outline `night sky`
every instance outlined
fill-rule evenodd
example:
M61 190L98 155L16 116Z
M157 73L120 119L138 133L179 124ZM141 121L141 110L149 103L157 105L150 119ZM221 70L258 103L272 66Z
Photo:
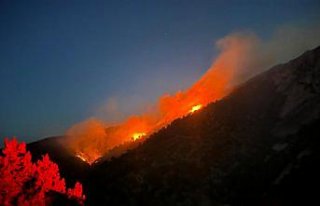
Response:
M20 139L30 141L45 137L63 134L68 127L75 123L92 116L113 120L120 119L129 114L137 113L155 101L163 93L171 93L188 87L207 70L218 51L214 47L214 41L232 32L250 29L265 39L278 27L284 24L302 24L312 21L317 17L320 6L319 0L311 1L280 1L276 0L256 1L200 1L174 0L145 1L129 0L125 1L61 0L22 1L0 0L0 141L6 136L16 136ZM121 112L118 117L108 116L104 108L110 102Z

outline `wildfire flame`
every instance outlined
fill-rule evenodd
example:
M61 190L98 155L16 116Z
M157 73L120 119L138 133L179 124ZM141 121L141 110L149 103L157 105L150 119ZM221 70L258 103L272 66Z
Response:
M79 153L75 155L77 156L75 157L77 157L83 161L87 162L87 160L84 156L83 153Z
M90 165L91 165L95 162L102 156L97 154L96 155L92 154L90 155L86 155L86 154L82 152L77 152L75 156L85 162L89 164Z
M140 138L147 135L145 134L147 133L141 132L136 132L138 133L134 133L132 136L132 139L135 141Z
M203 105L199 104L194 106L188 111L191 113L192 113L202 108L202 106Z
M75 125L70 128L66 134L67 146L81 159L90 164L113 148L125 142L134 141L146 135L152 133L169 124L176 119L185 116L198 110L210 103L220 99L229 93L233 88L233 82L241 65L243 65L251 51L251 39L232 37L227 37L219 41L217 45L221 48L222 52L209 69L198 81L187 90L178 92L173 95L163 95L155 106L156 110L138 115L132 116L122 122L113 125L96 119L90 119Z

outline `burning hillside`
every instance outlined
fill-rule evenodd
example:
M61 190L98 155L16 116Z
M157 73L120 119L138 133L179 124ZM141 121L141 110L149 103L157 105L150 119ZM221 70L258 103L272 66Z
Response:
M226 38L218 42L218 46L222 50L221 54L200 80L195 83L192 87L185 91L178 92L173 95L164 95L159 98L156 111L135 116L130 117L125 121L116 125L109 125L100 121L91 119L71 127L67 132L68 140L68 144L71 150L81 159L91 164L92 163L112 148L122 143L135 140L143 136L149 135L155 131L166 125L175 119L192 113L200 109L204 106L213 101L220 99L231 91L235 73L239 69L239 65L243 65L246 56L250 53L253 47L251 38L234 36Z
M271 47L277 43L281 44L284 36L276 36L269 42L265 43L259 40L253 33L245 34L233 34L225 37L217 42L217 46L221 52L212 65L204 75L188 89L184 91L180 91L172 95L166 94L160 97L153 111L129 117L124 121L117 124L111 124L93 118L72 126L66 133L66 145L76 156L90 164L105 154L111 149L126 142L134 141L138 139L149 135L167 125L175 119L188 115L204 107L209 103L220 99L232 91L234 86L260 72L272 65L278 63L298 54L304 47L308 47L309 43L301 47L302 44L298 44L297 49L290 47L290 52L288 56L284 56L283 51ZM297 35L298 39L302 36Z
M319 132L320 120L320 46L287 63L276 66L236 88L230 95L222 100L209 104L198 113L177 120L152 136L140 146L113 160L94 165L86 186L92 196L88 198L88 205L243 205L313 205L319 201L317 187L320 180L319 175L320 170L315 165L319 162L320 156Z
M297 202L301 205L317 200L317 191L312 190L319 181L319 170L313 166L319 159L319 146L317 142L320 125L319 95L320 47L315 49L288 63L276 66L236 88L226 99L209 104L204 108L199 104L192 107L188 112L193 114L177 120L152 136L138 147L130 147L134 144L138 145L148 134L138 131L131 134L130 145L122 144L110 149L100 162L89 167L85 162L79 161L82 156L75 157L62 147L60 138L50 138L28 145L34 159L40 159L42 154L48 153L59 166L61 173L66 179L66 184L74 185L74 179L83 182L86 195L85 204L92 205L196 205L202 204L209 205L269 205L281 201L279 205L289 205L293 202ZM91 120L90 124L83 123L81 129L99 128L101 122ZM3 183L21 179L5 175ZM104 128L105 133L117 131L117 126ZM9 154L16 156L20 149L14 147ZM94 150L100 145L88 144L85 148ZM127 154L119 157L124 148L130 150ZM9 173L16 167L4 167ZM46 167L41 173L46 174L51 171ZM28 155L17 155L23 159ZM24 193L19 193L18 196L25 197ZM81 193L81 187L75 190ZM116 157L106 162L109 157ZM82 130L76 130L81 134ZM51 182L51 178L45 180Z

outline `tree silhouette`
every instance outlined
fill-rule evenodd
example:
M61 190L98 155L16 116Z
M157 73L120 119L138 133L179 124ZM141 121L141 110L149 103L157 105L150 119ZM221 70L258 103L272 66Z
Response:
M32 157L31 153L26 150L26 143L19 143L15 138L11 140L5 139L4 143L4 147L0 156L0 205L9 206L15 205L22 206L37 205L39 206L50 205L51 200L48 194L51 193L58 193L63 195L70 199L76 200L78 204L83 205L85 197L82 193L82 184L78 182L76 183L74 188L66 189L65 180L60 177L59 169L57 164L51 161L47 154L43 156L41 160L39 160L35 163L31 162Z

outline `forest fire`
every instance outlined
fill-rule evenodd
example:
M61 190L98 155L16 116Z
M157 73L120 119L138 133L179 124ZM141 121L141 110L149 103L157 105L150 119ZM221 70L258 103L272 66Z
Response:
M146 133L142 132L136 132L138 133L134 133L132 136L132 139L135 141L139 139L144 136L146 136Z
M88 164L91 165L98 160L101 156L101 155L96 154L95 156L92 152L90 155L86 155L86 154L82 152L77 152L75 156Z
M191 113L195 112L196 111L201 109L203 107L201 106L203 105L199 104L194 106L188 111Z
M228 36L216 43L222 52L204 75L187 90L178 92L173 95L166 94L160 97L152 112L149 111L140 115L135 115L128 118L124 121L117 124L111 124L100 120L94 119L86 120L78 124L72 126L66 133L66 144L72 152L76 154L81 159L91 164L98 158L113 148L126 142L135 141L140 138L156 131L169 124L176 119L191 114L212 102L220 99L232 91L234 84L238 81L237 77L242 75L241 70L246 63L246 61L252 52L252 48L254 40L250 37L236 36Z
M87 162L87 160L82 153L78 153L77 155L76 153L76 157L77 157L82 160L82 161Z
M76 153L76 157L77 157L83 161L89 164L90 165L91 165L95 162L102 156L98 155L95 155L97 156L91 155L90 156L83 154L85 153L80 152L78 153Z

